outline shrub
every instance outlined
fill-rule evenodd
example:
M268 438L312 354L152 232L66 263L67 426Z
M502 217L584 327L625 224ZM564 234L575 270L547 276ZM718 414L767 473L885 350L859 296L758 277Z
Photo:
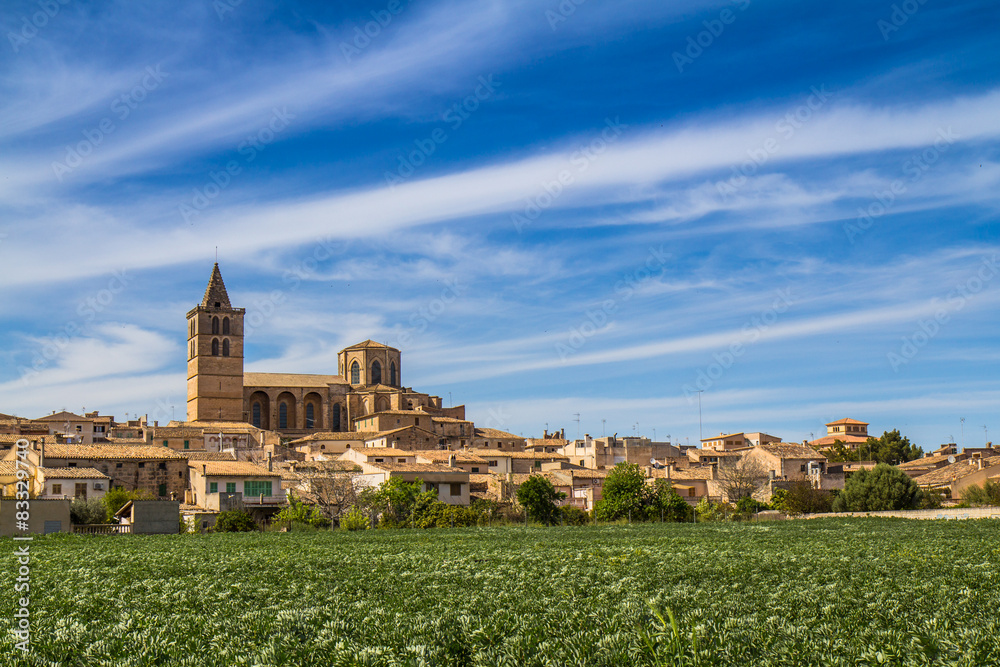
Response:
M772 495L771 506L775 509L789 515L796 515L806 513L826 513L831 511L835 496L828 491L814 488L809 482L801 481L792 483L788 489L776 489Z
M72 501L70 509L71 522L76 525L95 524L100 524L105 522L106 518L106 511L104 506L100 499L95 499L85 500L77 498Z
M370 528L370 520L358 507L354 507L341 517L340 522L340 528L349 531L366 530Z
M870 471L860 470L847 480L845 487L833 503L833 511L842 512L863 512L889 510L914 509L920 504L923 494L920 488L907 474L897 467L881 463Z
M578 507L571 505L560 506L561 517L564 524L574 526L585 525L591 522L590 515L584 510Z
M976 485L972 485L966 488L962 493L962 502L968 506L974 507L987 506L996 506L1000 505L1000 483L993 482L992 480L986 480L982 486Z
M106 515L105 520L110 523L115 521L115 514L130 501L135 500L154 500L155 498L150 492L143 490L130 491L122 487L115 487L108 490L101 499Z
M289 496L289 504L273 517L272 524L278 525L287 524L291 530L297 525L316 529L329 527L331 522L316 506L303 503L293 495Z
M257 525L249 514L241 510L231 510L222 512L218 515L214 529L215 532L252 532L258 529Z

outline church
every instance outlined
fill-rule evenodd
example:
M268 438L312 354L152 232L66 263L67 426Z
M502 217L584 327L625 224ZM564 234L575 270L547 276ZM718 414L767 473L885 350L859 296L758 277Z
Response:
M432 426L431 422L447 421L468 426L470 438L473 425L465 420L465 405L444 408L440 397L419 393L402 385L401 353L398 349L368 339L339 351L337 374L244 373L244 308L232 307L219 267L216 262L201 303L187 313L188 333L187 422L245 422L263 430L276 431L286 438L296 438L320 432L382 431L401 425Z

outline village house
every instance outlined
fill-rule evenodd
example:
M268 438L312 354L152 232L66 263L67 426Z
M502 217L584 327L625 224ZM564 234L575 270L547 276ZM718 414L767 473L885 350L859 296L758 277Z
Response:
M102 498L110 488L111 478L95 468L62 468L40 467L34 469L35 475L34 493L41 499L71 499L92 500Z
M815 449L827 449L832 447L838 440L851 450L855 450L861 445L865 444L869 438L868 429L869 424L855 419L845 418L826 424L827 435L807 443Z
M66 411L60 411L34 420L35 423L45 425L48 431L46 435L61 436L69 442L73 442L81 444L90 444L107 442L107 437L114 423L113 416L102 416L96 411L87 413L82 416Z
M301 460L308 461L326 461L335 459L351 448L365 448L365 440L378 434L372 432L319 432L292 441L288 444L303 456Z
M390 479L397 478L407 482L413 482L419 479L425 491L436 491L438 500L453 505L470 505L470 477L468 472L456 467L451 467L430 463L415 463L361 462L362 471L356 478L360 487L376 487Z
M437 434L424 428L416 426L406 426L400 428L374 433L365 438L364 444L365 448L383 448L387 447L406 450L429 449L436 447L445 447L444 440Z
M213 511L219 511L230 504L230 499L238 496L243 507L248 509L280 506L286 504L286 495L281 483L281 474L265 467L244 461L217 459L205 459L193 458L188 461L190 480L190 489L185 499L185 503Z
M655 442L643 437L631 437L619 438L615 436L592 438L586 433L583 439L569 442L562 448L561 453L568 457L571 462L580 466L592 469L612 468L619 463L626 462L646 466L655 460L662 465L668 462L681 463L686 457L678 447L666 442Z
M416 463L416 452L387 447L372 447L374 448L350 449L340 456L339 461L348 461L357 465L368 463L380 464L385 463Z
M487 459L468 451L420 450L412 452L416 455L416 461L420 463L433 463L461 469L471 474L486 474L490 472Z
M187 459L170 448L145 445L138 446L63 444L46 444L44 437L31 441L27 453L28 461L34 466L40 468L94 468L111 478L111 487L122 487L128 490L143 490L159 498L182 498L188 486L187 475ZM4 458L11 461L17 454L13 447Z
M980 452L974 452L967 457L914 477L914 481L922 488L929 490L944 492L946 497L957 500L961 498L964 490L973 485L982 485L988 480L995 480L1000 477L1000 452L990 453L985 456Z
M490 428L475 428L471 448L482 449L494 449L504 451L525 451L526 438L502 430Z
M717 451L729 451L746 448L750 445L743 432L738 433L724 434L714 437L706 438L701 440L701 449Z

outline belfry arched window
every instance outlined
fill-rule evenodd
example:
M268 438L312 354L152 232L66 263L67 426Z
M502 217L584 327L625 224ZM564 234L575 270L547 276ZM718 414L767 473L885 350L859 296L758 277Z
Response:
M228 317L223 319L222 326L222 335L230 335L230 321Z
M288 407L286 403L283 402L279 404L279 409L278 420L280 429L288 429Z
M211 345L211 352L212 356L219 356L219 339L213 339Z
M305 428L314 428L315 420L314 407L312 403L307 403L305 407Z
M226 357L230 356L230 344L228 339L224 339L222 347L222 356Z
M360 384L360 367L357 361L354 361L351 366L351 384Z
M391 362L390 365L389 383L391 386L395 386L398 384L397 377L397 368L395 362Z
M382 371L380 363L376 360L377 361L373 361L371 369L371 384L380 384L382 379Z
M261 404L258 402L254 402L252 409L252 423L255 427L260 428L261 424Z
M213 317L212 322L212 334L215 335L219 334L220 330L220 323L218 317Z

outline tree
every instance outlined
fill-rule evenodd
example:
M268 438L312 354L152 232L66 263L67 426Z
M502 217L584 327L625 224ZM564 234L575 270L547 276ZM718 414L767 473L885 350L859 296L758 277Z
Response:
M861 470L855 473L847 481L844 489L833 502L833 512L862 512L907 509L916 508L921 502L923 493L917 484L907 474L897 467L880 462L872 471Z
M655 503L651 509L653 513L652 519L657 519L656 510L660 510L660 516L663 520L673 522L689 522L692 518L694 508L677 493L668 479L657 479L653 486L653 496Z
M549 525L557 521L559 514L559 509L555 502L566 498L565 494L557 491L550 481L542 475L532 475L519 486L517 493L517 500L528 512L529 517Z
M135 500L155 500L154 496L146 490L138 489L134 491L130 491L122 487L115 487L108 490L100 500L105 509L107 522L111 523L114 519L116 513L130 501Z
M613 521L618 519L629 518L643 521L646 517L646 507L652 504L652 490L646 483L646 475L642 468L634 463L622 462L613 467L603 482L602 498L597 504L595 509L598 519L605 521Z
M404 527L409 524L413 514L415 506L419 503L423 505L438 499L435 491L423 491L423 481L418 478L409 483L400 478L396 477L383 482L373 496L372 500L373 508L381 513L379 527Z
M758 458L751 456L744 456L736 460L729 459L719 463L718 476L723 495L731 502L738 502L742 497L752 496L763 488L769 477L769 471Z
M865 444L859 448L859 453L870 451L872 460L882 463L886 463L895 465L922 457L923 453L922 448L912 445L907 437L902 437L898 430L884 432L880 438L869 437Z
M829 448L825 449L823 453L827 456L828 462L851 462L861 460L861 449L854 450L846 446L843 441L837 439Z
M252 532L257 530L258 528L252 517L247 512L240 510L223 511L218 514L214 528L214 532Z

